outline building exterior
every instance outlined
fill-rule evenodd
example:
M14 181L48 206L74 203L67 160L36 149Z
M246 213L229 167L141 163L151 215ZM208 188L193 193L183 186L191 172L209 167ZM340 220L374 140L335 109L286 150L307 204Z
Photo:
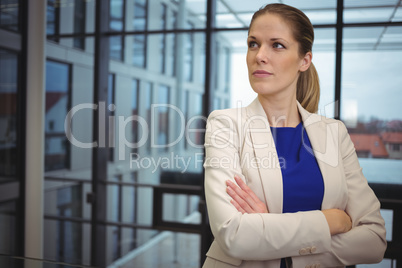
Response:
M355 146L356 152L358 156L358 157L369 158L386 158L389 156L382 139L381 139L380 135L376 134L356 134L352 133L350 136Z
M383 132L385 133L381 133L381 138L384 143L385 146L389 155L389 158L396 159L402 159L402 132Z

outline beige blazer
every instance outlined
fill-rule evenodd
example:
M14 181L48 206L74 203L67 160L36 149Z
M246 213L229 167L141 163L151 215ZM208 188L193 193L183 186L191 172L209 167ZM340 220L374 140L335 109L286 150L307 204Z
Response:
M205 170L205 192L210 223L215 239L207 254L207 259L203 267L280 267L280 259L286 256L292 267L335 267L361 263L374 263L382 260L386 246L384 221L380 214L380 204L364 177L352 142L343 123L336 120L309 113L298 104L298 109L312 146L311 152L316 156L324 181L325 190L321 209L339 208L346 211L352 220L353 227L349 232L331 237L326 219L321 211L312 211L282 214L282 177L277 154L266 115L257 97L248 107L235 109L218 110L211 113L208 119L205 138L206 159L204 164ZM259 214L242 214L230 203L231 199L227 193L225 181L233 178L235 174L240 175L247 184L268 207L269 213Z

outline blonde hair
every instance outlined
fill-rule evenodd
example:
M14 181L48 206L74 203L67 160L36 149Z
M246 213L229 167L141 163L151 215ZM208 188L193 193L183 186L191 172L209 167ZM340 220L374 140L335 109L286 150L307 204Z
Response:
M279 15L283 20L289 24L292 30L294 39L299 43L299 54L302 58L307 53L312 51L312 47L314 39L314 29L308 17L300 10L288 5L282 4L269 4L255 12L251 20L249 29L250 29L255 19L261 15L269 13ZM312 62L310 66L306 71L300 73L297 83L297 90L296 95L297 99L303 107L306 110L313 113L317 112L320 95L320 87L318 74Z

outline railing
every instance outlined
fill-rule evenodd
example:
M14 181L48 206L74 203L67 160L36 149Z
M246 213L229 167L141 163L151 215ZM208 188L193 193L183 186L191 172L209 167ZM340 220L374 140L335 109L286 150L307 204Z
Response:
M161 173L161 185L155 186L153 189L153 228L160 230L168 230L178 232L197 233L201 235L200 256L200 268L205 260L207 251L212 242L213 236L210 229L207 213L206 204L204 199L203 182L203 178L202 174L187 174L169 172ZM167 221L163 220L163 194L190 195L195 195L201 197L198 206L198 210L201 215L201 221L197 224L192 224L188 223Z
M381 204L381 209L388 209L393 211L392 224L392 239L388 242L387 247L384 258L394 260L396 260L396 268L402 268L402 184L388 184L370 183L370 186L373 190L379 199Z
M108 181L103 183L108 184L123 185L127 186L151 188L153 192L153 216L152 225L144 225L133 223L109 222L98 222L103 225L142 229L167 230L177 232L192 233L201 235L200 244L200 267L205 259L205 255L212 241L213 237L210 230L202 185L203 181L202 174L183 174L166 172L161 174L161 184L157 185L133 183ZM402 185L396 184L386 184L370 183L370 186L380 200L382 209L392 210L393 214L392 221L392 237L388 244L384 258L396 261L396 268L402 268ZM201 215L201 221L196 224L179 221L175 222L163 220L163 194L181 195L198 196L200 200L198 206L198 210ZM92 222L88 219L49 215L45 215L45 219L78 222L90 224ZM83 184L91 183L90 181L70 178L53 178L47 177L46 181L56 181L73 182Z

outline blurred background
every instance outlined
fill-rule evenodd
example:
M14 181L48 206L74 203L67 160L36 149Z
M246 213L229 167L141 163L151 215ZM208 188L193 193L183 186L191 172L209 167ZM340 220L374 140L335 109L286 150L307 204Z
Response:
M272 1L250 0L0 0L0 267L32 267L32 262L47 267L93 266L100 267L200 267L211 240L203 195L203 143L205 120L211 110L247 106L256 96L249 84L245 59L247 31L252 14L266 3L286 3L304 11L315 27L313 61L320 75L321 91L319 113L343 120L349 130L366 177L381 201L387 228L388 251L382 263L375 265L358 265L358 267L402 267L402 74L402 0L286 0Z

